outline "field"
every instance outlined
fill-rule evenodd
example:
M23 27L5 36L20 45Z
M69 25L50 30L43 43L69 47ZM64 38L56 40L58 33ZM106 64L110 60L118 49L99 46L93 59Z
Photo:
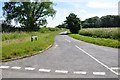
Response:
M79 34L82 35L96 38L105 38L114 39L118 40L120 38L120 34L118 32L120 29L120 28L86 28L88 29L83 29L79 31Z
M7 33L3 33L2 36L2 57L0 58L5 59L9 59L23 56L36 53L37 52L41 51L45 49L49 46L54 43L54 37L60 32L62 31L60 30L56 31L53 31L41 33L42 32L23 32ZM33 35L38 36L38 40L36 41L31 42L31 35Z
M120 48L120 40L119 42L120 35L118 31L120 29L116 28L88 28L80 30L79 34L69 34L69 36L73 37L73 38L87 42L92 43L99 45L111 47L116 48Z

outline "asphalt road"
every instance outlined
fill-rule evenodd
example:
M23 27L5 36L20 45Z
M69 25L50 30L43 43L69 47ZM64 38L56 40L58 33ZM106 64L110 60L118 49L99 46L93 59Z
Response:
M119 73L118 60L118 49L108 47L100 46L88 43L74 39L66 35L57 35L55 39L55 43L54 44L51 48L44 52L40 54L30 57L19 60L3 63L0 66L0 67L2 70L2 77L5 78L118 78Z

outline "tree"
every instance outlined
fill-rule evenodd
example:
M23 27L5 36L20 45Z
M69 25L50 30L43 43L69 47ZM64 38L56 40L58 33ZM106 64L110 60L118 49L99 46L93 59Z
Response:
M101 22L99 17L96 16L94 17L89 18L84 21L82 21L82 24L83 28L89 28L87 27L92 28L96 28L100 27L100 22Z
M4 5L3 9L5 18L7 19L5 20L9 23L11 23L11 19L12 20L14 19L15 21L20 23L22 28L26 29L28 31L34 31L39 29L40 25L45 25L47 22L46 18L50 16L53 17L54 17L54 16L56 12L53 8L53 3L51 2L5 2Z
M101 27L120 27L120 15L109 15L105 16L102 16L101 19Z
M2 32L15 32L15 26L14 26L7 24L8 23L4 21L4 22L1 23L2 28Z
M71 14L67 17L66 18L65 24L66 23L67 24L67 28L71 30L69 31L72 33L78 33L81 27L80 28L80 24L81 26L80 19L76 17L78 16L73 13L69 13Z
M82 27L85 28L95 28L104 27L102 28L107 27L105 28L112 27L120 27L120 15L108 15L104 16L100 17L102 18L97 17L97 16L89 18L81 22L82 23Z
M58 28L67 28L65 23L61 23L63 24L59 24L58 26L55 27Z

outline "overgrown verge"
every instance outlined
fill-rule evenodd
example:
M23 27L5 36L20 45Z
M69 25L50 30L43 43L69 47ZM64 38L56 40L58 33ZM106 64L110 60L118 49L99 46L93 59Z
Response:
M12 38L5 40L3 40L2 45L2 55L1 59L8 59L20 57L27 55L30 55L43 50L47 48L49 46L54 43L54 37L60 32L62 31L60 30L56 30L58 31L50 32L43 33L39 32L33 32L29 33L25 32L27 33L24 32L20 34L21 37L17 37L17 39ZM38 40L36 41L31 42L30 37L31 39L31 35L35 35L38 36ZM18 34L17 32L14 34L19 36L19 32ZM6 41L8 41L8 44L6 44ZM10 35L13 35L11 32Z
M120 41L111 39L100 38L96 38L92 37L84 36L77 34L70 34L68 35L76 39L87 42L99 45L104 46L106 46L116 48L120 48Z
M36 32L27 32L19 31L15 31L17 32L4 33L2 35L2 41L8 40L15 39L23 38L31 36L31 34L34 35L36 35ZM57 31L61 30L57 28L52 28L48 27L50 28L46 28L42 27L44 28L40 28L38 32L43 33Z

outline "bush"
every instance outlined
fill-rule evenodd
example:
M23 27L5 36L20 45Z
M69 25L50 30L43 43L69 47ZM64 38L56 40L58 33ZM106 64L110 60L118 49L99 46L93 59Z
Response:
M58 31L60 29L56 28L49 28L51 27L47 28L43 27L44 28L40 28L39 32L43 33L47 32Z

